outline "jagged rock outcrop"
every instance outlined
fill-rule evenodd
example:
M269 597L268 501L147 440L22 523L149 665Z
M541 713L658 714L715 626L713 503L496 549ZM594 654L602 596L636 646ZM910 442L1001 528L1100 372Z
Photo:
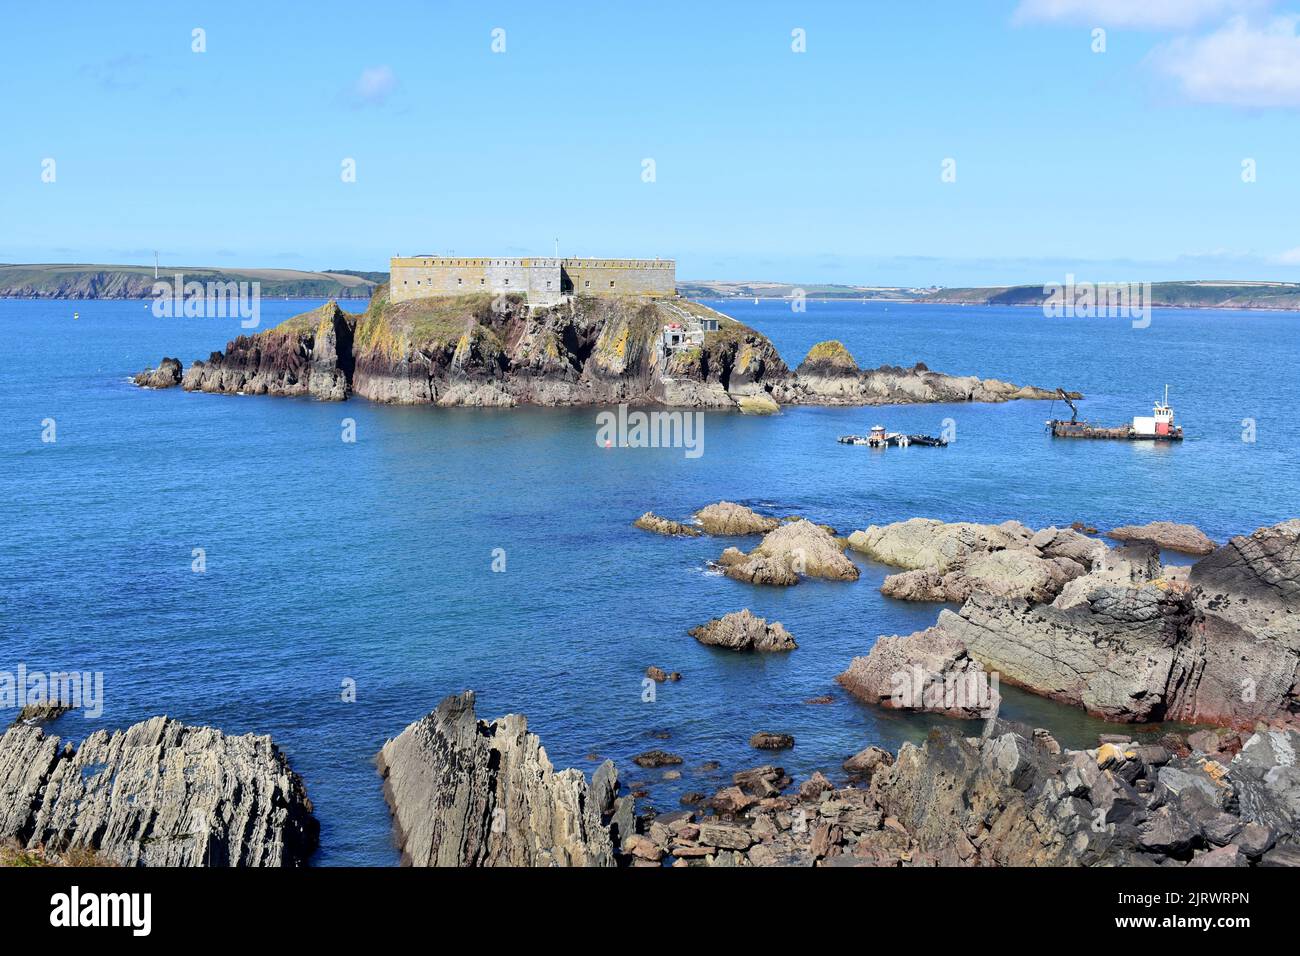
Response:
M1141 525L1128 525L1115 528L1107 533L1107 537L1120 541L1152 543L1163 549L1193 555L1210 555L1216 548L1215 543L1196 527L1188 524L1180 524L1164 521L1156 521Z
M783 793L792 783L780 768L764 767L738 774L708 802L708 812L685 810L657 816L645 830L643 853L674 866L1201 866L1296 865L1300 824L1292 809L1300 791L1293 770L1300 734L1255 734L1236 758L1226 765L1195 755L1181 756L1163 746L1122 740L1087 750L1065 750L1046 732L997 722L983 739L964 738L936 729L922 746L904 744L896 758L875 747L859 755L870 786L837 788L821 774L814 774L793 793ZM1267 799L1252 796L1259 780L1274 781Z
M711 620L704 624L690 629L688 634L704 644L734 650L767 652L792 650L798 648L794 638L786 628L778 622L768 623L766 619L759 617L744 609Z
M250 336L241 336L229 343L225 352L213 352L207 362L195 360L184 374L182 385L186 391L263 395L308 396L322 400L339 401L348 397L352 368L352 350L356 319L332 301L320 308L296 317L273 329Z
M177 358L164 357L158 367L146 369L134 376L133 381L136 386L145 388L158 389L170 388L181 383L183 372L181 363Z
M651 512L646 512L633 523L635 527L654 533L669 536L699 537L703 534L698 528L658 516Z
M721 536L736 536L762 534L775 530L781 524L778 519L761 515L749 508L729 501L721 501L706 506L695 513L694 517L706 533Z
M1155 545L1134 545L1101 554L1092 571L1070 580L1051 603L974 592L958 612L942 611L935 629L943 633L945 654L954 655L960 649L1005 681L1117 721L1173 720L1252 728L1259 720L1285 724L1300 719L1300 520L1293 520L1232 540L1190 569L1161 567ZM909 640L919 646L936 639L925 631ZM871 654L885 654L895 644L880 642Z
M803 576L842 581L858 580L860 570L843 554L843 543L820 526L804 519L798 519L781 525L765 535L761 543L746 555L735 548L727 548L717 563L728 577L756 584L793 585Z
M615 838L611 817L618 816L616 769L608 760L594 773L590 787L580 770L555 770L537 736L528 732L526 718L511 714L489 723L476 718L473 691L446 697L435 710L384 744L378 761L403 863L416 866L615 866Z
M979 662L972 659L964 645L942 628L934 627L906 637L880 636L868 655L854 658L846 671L836 678L837 682L856 697L868 703L888 709L931 712L959 718L984 718L996 714L1000 705L997 676L988 674Z
M474 294L390 302L386 286L380 286L363 314L344 313L334 302L255 335L239 337L187 371L182 384L190 391L309 396L334 401L353 395L385 403L483 406L657 404L688 408L738 409L753 413L772 413L783 403L826 404L1050 398L1052 394L1002 383L941 375L924 368L888 369L837 378L833 389L828 374L842 363L813 357L806 382L790 371L770 341L757 331L700 304L681 299L576 297L556 306L532 309L521 295ZM706 319L717 321L718 329L703 333L703 343L669 353L661 347L664 325Z
M319 828L302 782L268 736L230 736L208 727L194 727L160 716L117 731L95 730L75 748L35 726L15 725L0 740L0 838L56 856L70 850L85 849L112 863L124 866L302 866L316 848Z

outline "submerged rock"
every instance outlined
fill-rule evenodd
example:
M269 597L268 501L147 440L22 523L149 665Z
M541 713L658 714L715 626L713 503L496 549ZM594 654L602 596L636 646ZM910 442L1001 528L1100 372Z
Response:
M735 650L750 650L764 652L793 650L798 646L789 631L779 622L768 623L765 619L753 614L747 609L712 619L703 625L689 629L688 634L704 644Z
M614 866L616 853L610 818L616 812L617 772L609 760L594 772L590 788L582 772L572 769L555 771L536 735L527 732L526 717L511 714L489 723L475 718L473 691L445 698L435 710L383 745L378 761L403 863L416 866Z
M0 740L0 793L7 795L0 809L0 838L56 856L82 849L120 866L303 866L317 846L319 828L302 782L268 736L230 736L208 727L194 727L160 716L118 731L95 730L75 748L33 726L14 726Z
M683 764L683 759L679 756L666 751L657 749L644 752L634 757L633 762L641 767L650 769Z
M702 533L698 528L658 516L651 512L646 512L633 523L635 527L654 533L670 536L700 537Z
M136 386L154 389L160 389L172 387L182 383L182 363L176 358L164 357L157 368L149 368L134 376L133 381Z
M1209 555L1216 549L1215 543L1196 527L1188 524L1180 524L1164 521L1157 521L1142 525L1129 525L1119 527L1107 532L1107 537L1122 541L1150 542L1163 549L1194 555Z
M734 536L764 534L777 528L780 523L777 519L761 515L749 508L729 501L723 501L706 506L699 511L694 516L705 532L713 535L726 536Z

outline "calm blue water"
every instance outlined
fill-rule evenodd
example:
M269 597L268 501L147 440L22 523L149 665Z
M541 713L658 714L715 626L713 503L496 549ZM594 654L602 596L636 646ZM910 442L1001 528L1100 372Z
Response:
M454 690L478 689L481 717L524 711L557 765L592 769L587 754L612 757L664 807L688 789L710 792L723 778L690 770L712 758L727 772L763 761L745 742L755 730L791 731L799 743L779 761L796 774L831 768L860 747L918 738L933 721L880 714L838 695L832 678L882 633L907 633L933 623L938 607L885 601L876 590L887 569L865 564L860 582L760 590L705 572L728 541L661 539L629 526L647 508L677 518L722 497L834 524L841 532L918 515L1044 525L1081 519L1102 526L1160 518L1195 522L1218 540L1296 515L1298 315L1160 311L1145 331L1119 319L1045 319L1035 310L811 302L803 315L780 303L727 303L726 310L770 335L793 367L815 340L841 338L862 365L928 363L931 368L1085 391L1084 415L1107 423L1146 413L1165 382L1190 439L1178 447L1050 440L1042 429L1049 403L789 410L774 419L709 413L702 458L687 460L680 450L598 449L594 410L448 410L136 390L126 377L168 353L192 362L239 332L232 319L156 319L138 302L0 302L6 344L0 385L0 669L103 670L107 701L99 726L120 726L159 713L236 732L271 733L306 780L323 827L318 864L388 864L397 860L372 759L379 746ZM787 656L743 656L703 648L684 633L689 626L745 606L788 625L801 647ZM836 445L835 436L880 422L893 429L936 432L948 416L958 424L952 448L873 451ZM1066 743L1093 743L1097 723L1045 702L1012 694L1007 710L1055 729ZM657 745L684 755L687 773L672 785L629 764L630 755ZM642 704L641 676L650 663L686 676ZM319 303L263 302L264 326ZM69 714L56 729L79 737L89 721ZM357 443L340 441L342 418L356 419ZM206 549L207 573L191 572L192 548ZM357 681L357 703L340 702L341 681ZM40 442L44 418L57 421L57 443ZM507 572L491 572L493 548L506 549ZM1257 442L1241 441L1243 418L1256 420ZM801 703L821 693L837 693L830 707Z

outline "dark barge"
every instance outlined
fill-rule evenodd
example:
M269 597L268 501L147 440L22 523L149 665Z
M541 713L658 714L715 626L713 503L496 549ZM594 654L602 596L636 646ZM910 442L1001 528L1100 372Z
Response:
M1130 424L1115 426L1099 426L1077 419L1077 409L1067 394L1061 389L1056 390L1058 397L1062 398L1071 409L1072 415L1070 420L1049 419L1045 424L1053 437L1066 438L1159 441L1183 441L1183 428L1174 423L1174 411L1168 400L1168 386L1166 386L1164 401L1157 400L1154 404L1152 416L1136 416Z

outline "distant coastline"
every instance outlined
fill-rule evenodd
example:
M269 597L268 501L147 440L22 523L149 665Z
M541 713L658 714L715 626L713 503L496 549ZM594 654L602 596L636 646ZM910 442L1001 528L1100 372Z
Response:
M679 293L690 298L742 299L747 298L787 300L801 293L806 299L876 301L891 303L978 306L1020 306L1041 308L1049 295L1043 288L1051 284L983 287L926 288L772 283L695 280L678 282ZM1300 311L1300 283L1237 281L1190 280L1150 283L1150 306L1154 308L1216 309L1251 311Z
M1042 307L1047 296L1042 285L971 287L898 287L813 283L801 284L756 280L679 280L676 287L681 297L694 300L788 300L801 296L808 300L845 300L908 304ZM0 298L33 299L151 299L155 268L151 265L62 264L0 264ZM197 266L158 266L158 278L170 279L180 272L188 281L259 282L262 297L366 300L390 278L387 272L340 269L318 271L268 268L224 268ZM1247 311L1300 311L1300 283L1249 281L1188 280L1149 283L1151 308L1212 309Z
M98 299L147 299L153 297L155 266L83 264L0 264L0 298L89 300ZM226 269L210 267L160 265L157 269L158 278L170 281L179 273L188 281L227 283L259 283L262 297L368 299L379 284L387 281L387 274L348 270L312 271L289 269Z

